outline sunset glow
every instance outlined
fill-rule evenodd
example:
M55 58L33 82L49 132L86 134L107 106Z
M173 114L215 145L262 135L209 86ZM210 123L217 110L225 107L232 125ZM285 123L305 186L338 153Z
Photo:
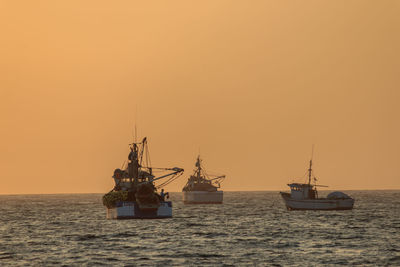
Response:
M139 138L147 136L152 164L156 167L177 166L185 169L185 175L167 187L167 191L181 191L200 153L208 170L227 174L222 188L226 191L261 190L286 190L287 183L295 180L303 182L314 144L313 168L320 183L329 185L329 189L400 189L400 88L400 1L293 1L221 1L21 1L1 1L0 6L1 43L0 56L0 194L49 193L103 193L113 188L112 171L124 163L129 152L128 144L133 141L135 124Z

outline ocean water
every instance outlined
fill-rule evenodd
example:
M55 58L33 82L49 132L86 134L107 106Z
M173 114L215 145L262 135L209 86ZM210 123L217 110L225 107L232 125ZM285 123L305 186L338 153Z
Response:
M350 211L286 211L278 192L225 192L224 205L183 205L181 193L171 193L174 217L170 219L154 220L106 220L106 210L102 205L101 194L41 195L0 195L0 266L27 265L47 266L52 265L62 266L101 265L126 266L244 266L301 266L344 265L379 266L400 266L400 191L345 191L356 199L355 208Z

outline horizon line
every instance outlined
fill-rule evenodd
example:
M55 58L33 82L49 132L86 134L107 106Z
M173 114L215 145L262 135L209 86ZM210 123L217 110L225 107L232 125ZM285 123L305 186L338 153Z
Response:
M0 193L0 196L15 195L68 195L77 194L75 195L82 194L106 194L103 192L60 192L56 193ZM340 191L399 191L400 191L400 188L396 189L344 189ZM282 190L222 190L224 192L281 192ZM183 191L169 191L167 192L174 193L180 193ZM320 191L338 191L340 190L317 190ZM288 190L284 190L282 191L290 191Z

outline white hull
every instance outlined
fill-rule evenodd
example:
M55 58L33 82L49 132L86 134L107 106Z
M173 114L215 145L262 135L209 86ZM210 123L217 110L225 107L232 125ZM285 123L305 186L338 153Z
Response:
M122 202L114 208L107 208L107 219L149 219L168 218L172 218L172 203L169 201L165 202L161 202L159 207L155 210L140 210L136 202Z
M222 204L223 200L223 191L216 191L212 192L204 191L183 191L183 202L186 204Z
M286 206L288 210L348 210L353 208L354 203L354 199L351 198L347 199L327 199L323 198L317 199L295 199L291 198L289 194L281 192L282 198L284 199Z

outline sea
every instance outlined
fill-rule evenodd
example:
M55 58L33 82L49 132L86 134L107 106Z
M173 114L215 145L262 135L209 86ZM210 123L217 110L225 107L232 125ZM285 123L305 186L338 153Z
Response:
M278 192L261 191L257 192L224 192L224 204L216 205L183 205L181 193L170 193L173 204L173 219L106 220L106 211L102 203L102 194L17 195L0 195L0 266L334 266L347 265L370 266L400 266L400 191L343 191L356 199L354 209L346 211L287 211Z

